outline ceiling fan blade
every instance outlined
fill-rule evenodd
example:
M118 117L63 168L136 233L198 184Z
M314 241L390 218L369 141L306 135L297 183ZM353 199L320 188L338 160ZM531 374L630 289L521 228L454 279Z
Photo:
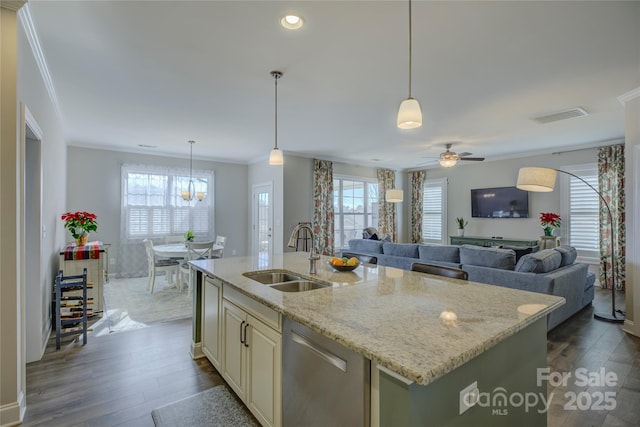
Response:
M482 157L460 157L459 161L460 160L473 161L483 161L486 159Z
M459 157L465 157L470 156L473 154L469 152L463 152L458 154Z

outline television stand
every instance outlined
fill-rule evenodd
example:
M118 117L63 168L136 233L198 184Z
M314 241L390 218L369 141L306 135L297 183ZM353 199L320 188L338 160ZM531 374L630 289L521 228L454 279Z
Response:
M450 245L461 245L465 244L488 247L504 245L513 246L532 247L539 244L538 239L530 240L532 239L506 238L498 236L485 237L481 236L466 236L462 237L458 236L450 236Z

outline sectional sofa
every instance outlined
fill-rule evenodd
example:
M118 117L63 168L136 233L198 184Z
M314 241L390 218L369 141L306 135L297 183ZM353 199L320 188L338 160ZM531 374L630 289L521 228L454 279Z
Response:
M550 330L591 303L594 297L595 274L588 272L588 264L575 262L577 255L575 248L565 245L555 248L528 253L515 248L484 247L469 245L405 244L362 239L351 239L345 252L363 255L375 256L379 265L388 266L409 270L414 262L419 262L464 269L469 275L469 280L477 282L523 290L551 294L565 298L566 304L549 315L547 329Z

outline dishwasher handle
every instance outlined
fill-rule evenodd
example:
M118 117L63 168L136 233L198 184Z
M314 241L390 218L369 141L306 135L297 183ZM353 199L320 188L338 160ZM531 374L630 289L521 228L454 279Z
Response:
M347 362L341 358L317 346L304 336L300 335L293 331L291 331L292 339L294 342L299 344L305 347L314 353L327 362L344 372L347 372Z

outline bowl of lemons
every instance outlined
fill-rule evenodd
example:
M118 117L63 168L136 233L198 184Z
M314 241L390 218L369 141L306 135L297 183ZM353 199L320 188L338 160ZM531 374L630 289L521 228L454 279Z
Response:
M351 271L358 267L360 264L359 260L355 257L347 258L346 257L340 258L336 257L332 257L329 262L332 268L338 271Z

